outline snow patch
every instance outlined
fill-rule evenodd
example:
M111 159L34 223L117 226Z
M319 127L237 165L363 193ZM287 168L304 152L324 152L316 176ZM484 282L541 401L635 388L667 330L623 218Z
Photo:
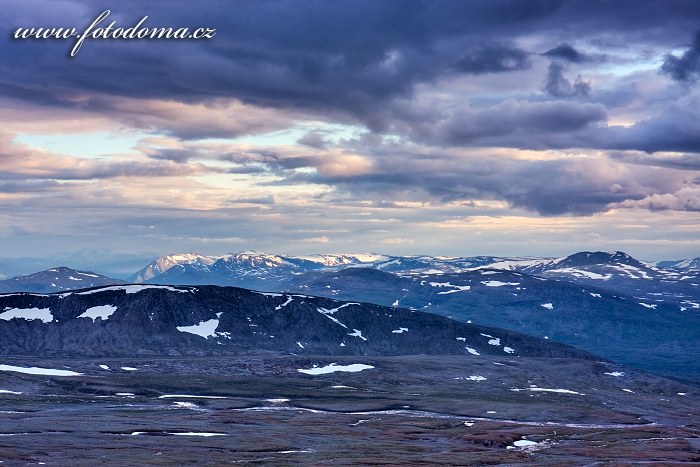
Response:
M196 325L188 326L178 326L177 329L178 331L197 335L205 338L212 337L216 337L216 329L219 324L219 319L210 319L212 320L203 321Z
M374 367L370 365L361 364L339 365L332 363L328 365L323 367L316 367L308 369L298 369L298 372L311 375L316 375L327 374L337 372L357 372L362 371L368 369L373 369Z
M392 330L392 333L399 334L403 333L404 332L408 332L409 330L408 328L400 327L400 328L396 330Z
M177 288L171 286L151 285L128 285L124 286L112 286L95 289L82 292L76 292L75 295L85 295L108 291L117 291L122 290L129 294L137 293L147 289L162 289L182 293L192 292L197 289L186 288L188 289ZM70 292L61 295L64 296L72 294L74 292Z
M520 285L520 283L516 283L497 281L493 280L491 281L481 281L481 283L489 287L515 286Z
M112 305L102 305L89 308L83 313L76 318L91 318L95 322L97 318L104 320L108 320L111 315L117 310L117 307Z
M368 339L362 336L362 332L360 330L354 329L352 330L355 332L347 334L350 336L362 338L363 341L367 341Z
M547 392L567 394L580 395L586 395L581 393L574 391L566 389L554 389L548 388L532 387L521 389L509 389L512 391L517 392L521 391L542 392Z
M579 278L586 278L596 280L608 280L612 278L612 274L599 274L589 271L572 268L561 268L559 269L553 269L547 272L550 274L557 274L572 275Z
M470 291L470 285L462 286L458 285L454 285L449 282L442 283L438 282L430 282L429 284L434 287L447 288L451 288L454 290L441 291L436 294L449 294L458 292L463 291Z
M317 307L317 311L327 317L333 321L337 324L347 329L347 326L339 321L339 320L332 315L341 309L348 306L355 305L359 306L360 303L351 302L342 305L336 308L328 309L321 307Z
M287 301L282 304L275 307L275 310L278 311L292 302L293 300L292 296L287 296Z
M553 304L551 303L544 303L546 304L541 304L541 307L551 310L553 310Z
M479 356L481 354L476 350L474 349L469 347L465 347L466 350L471 354Z
M507 449L524 448L535 446L539 443L531 441L528 440L522 439L514 442L511 446L507 446Z
M222 396L195 395L179 394L165 394L167 395L162 395L157 398L160 399L169 399L173 398L178 399L226 399L226 397Z
M615 371L613 372L607 372L603 374L608 375L616 377L619 377L624 376L624 372Z
M0 314L0 319L8 321L12 319L39 320L45 323L52 322L54 319L49 308L25 308L27 309L12 308Z
M487 380L487 378L480 375L472 375L468 377L456 377L453 379L458 380L479 381L483 381Z
M22 367L7 365L0 365L0 371L15 372L27 374L37 375L58 376L79 376L84 373L81 373L65 370L52 369L36 367Z

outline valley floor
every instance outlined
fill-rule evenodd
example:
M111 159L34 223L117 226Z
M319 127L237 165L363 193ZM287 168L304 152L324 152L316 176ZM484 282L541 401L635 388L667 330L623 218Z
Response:
M321 465L373 464L410 465L568 465L650 463L654 465L688 465L700 462L700 387L620 368L611 363L579 360L495 357L466 360L462 357L312 357L253 355L237 357L112 359L2 359L0 374L0 460L5 466L43 463L50 465L310 464ZM82 373L78 376L29 375L16 370L33 367ZM341 368L362 371L314 374Z

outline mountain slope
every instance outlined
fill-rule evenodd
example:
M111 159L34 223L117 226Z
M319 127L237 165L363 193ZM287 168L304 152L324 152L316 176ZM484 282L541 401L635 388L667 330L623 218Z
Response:
M700 272L689 270L683 271L658 267L638 260L621 251L612 253L604 252L579 252L566 257L549 260L496 262L483 267L490 269L498 269L516 271L551 279L564 280L588 286L593 286L655 302L672 303L685 308L692 308L700 296Z
M656 264L659 268L669 268L678 270L683 271L693 271L697 272L700 271L700 257L681 260L669 261L662 261Z
M366 268L352 268L340 271L308 274L290 280L288 290L349 300L365 300L387 306L391 305L413 308L480 324L505 328L566 343L628 365L673 376L698 379L700 372L700 351L696 345L700 330L700 309L680 307L674 304L637 298L604 289L510 271L485 269L453 274L419 274L403 276Z
M120 284L124 284L125 281L111 278L90 272L80 271L65 267L58 267L25 276L20 276L4 280L0 280L0 293L9 292L29 292L48 293L86 288L107 285Z
M177 287L146 285L125 285L48 295L26 294L0 295L0 354L11 355L121 355L238 354L250 351L267 351L303 354L356 355L407 355L411 354L547 356L593 358L588 354L568 346L509 331L462 323L436 315L354 302L350 303L301 295L260 293L231 287Z

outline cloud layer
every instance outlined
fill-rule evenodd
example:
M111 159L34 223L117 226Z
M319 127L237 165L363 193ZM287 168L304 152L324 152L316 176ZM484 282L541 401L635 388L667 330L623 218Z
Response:
M203 5L177 0L164 5L129 0L110 5L101 1L9 0L0 21L0 125L0 216L3 242L30 250L47 238L45 219L52 219L56 249L71 247L70 235L91 233L94 244L119 243L107 231L138 236L152 249L165 245L254 243L264 247L288 243L295 252L322 246L330 250L364 244L406 251L428 244L427 226L477 218L566 220L585 242L608 235L622 217L628 225L645 225L628 242L671 241L683 252L686 230L667 226L650 239L647 215L670 216L682 227L697 217L700 182L700 29L700 12L695 1L460 1L422 2L401 0L208 1ZM13 40L10 33L17 27L60 26L83 28L106 8L119 26L130 26L146 15L148 26L217 28L216 38L208 41L164 41L87 40L75 58L67 57L73 41ZM82 147L98 132L111 136L90 151ZM111 148L111 141L135 141L128 150ZM89 222L72 212L91 212Z

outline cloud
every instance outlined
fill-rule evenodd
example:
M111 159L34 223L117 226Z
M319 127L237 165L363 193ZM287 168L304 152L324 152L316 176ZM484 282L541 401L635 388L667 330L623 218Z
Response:
M590 60L588 56L578 51L572 46L569 44L564 43L543 53L542 55L555 59L563 60L574 63L581 63Z
M545 83L543 88L545 92L555 97L584 97L588 96L591 90L591 86L589 82L584 82L579 75L573 84L563 76L564 66L558 62L552 62L549 66Z
M206 8L187 0L172 0L166 9L156 3L126 0L112 6L100 1L6 0L0 27L87 24L105 6L119 24L130 24L147 14L151 25L216 27L218 36L210 41L88 41L75 59L65 57L70 44L60 41L14 41L8 33L0 37L0 124L8 134L0 137L0 229L10 235L7 245L82 244L83 238L106 239L129 249L135 225L148 225L150 237L135 237L159 248L190 248L188 241L225 249L228 241L248 241L261 249L290 244L296 249L377 245L398 249L426 245L441 253L447 242L434 234L434 226L467 217L502 218L517 239L522 218L536 219L526 241L552 239L569 247L573 239L610 239L621 216L631 225L652 214L656 220L648 235L667 236L698 227L693 217L698 174L700 94L691 84L698 78L698 41L667 57L697 26L700 14L695 1L474 1L406 2L402 0L206 2ZM144 135L134 149L116 151L107 137L88 159L47 145L45 151L18 141L80 140L81 133ZM465 241L457 234L448 246L457 251ZM559 237L541 233L555 223ZM300 232L312 225L318 232Z
M700 74L700 30L698 30L693 37L693 41L689 48L685 51L681 57L677 57L671 54L667 55L661 69L673 79L677 81L686 82L694 82Z
M324 135L317 131L308 132L296 142L300 144L313 148L318 149L322 149L326 147L326 142L323 136Z
M465 111L459 113L443 124L439 132L438 140L452 145L471 144L499 145L507 146L510 138L516 137L520 140L515 146L536 147L542 145L541 137L551 134L576 132L589 126L605 122L607 115L605 108L599 104L583 104L563 101L537 102L508 100L479 112ZM547 147L554 144L546 142Z
M692 171L700 171L700 158L697 154L679 153L656 153L652 154L640 151L610 151L609 156L614 159L625 162L625 163L683 170Z
M4 181L0 180L0 193L38 193L56 191L64 189L66 187L54 180L18 180Z
M528 69L531 65L527 52L519 48L502 45L485 45L479 47L460 57L457 61L453 63L452 68L460 73L471 74L477 74L509 72Z
M323 235L325 236L315 237L302 238L298 240L297 241L305 243L321 243L321 244L330 242L330 240L327 236Z
M655 211L664 211L668 210L681 211L688 211L695 212L700 211L700 185L686 186L673 193L655 193L640 200L629 200L619 203L621 207L629 208L634 207L639 207Z
M240 204L247 204L270 205L275 205L276 201L273 194L268 196L256 198L242 198L232 199L230 202L235 205Z
M409 244L409 245L414 243L414 239L410 238L400 237L393 237L391 238L387 238L382 240L381 243L385 244L394 245L400 245Z
M398 206L383 204L383 200L399 200L403 203L415 202L438 206L458 203L462 206L479 206L483 201L502 200L508 206L538 213L544 216L572 215L585 216L608 211L618 203L641 200L655 193L666 193L678 190L688 181L684 172L641 165L629 165L598 154L574 157L559 155L549 159L535 160L525 157L509 157L507 152L494 152L490 157L487 150L473 152L465 149L451 151L412 147L377 149L374 167L364 173L335 175L315 172L287 174L282 183L295 184L305 183L320 184L332 187L336 204L358 199L373 206Z
M651 153L656 152L673 152L700 153L700 134L697 130L697 122L700 117L700 94L692 93L670 104L661 112L646 119L640 120L629 128L611 127L598 134L590 134L590 146L611 149L640 150Z

